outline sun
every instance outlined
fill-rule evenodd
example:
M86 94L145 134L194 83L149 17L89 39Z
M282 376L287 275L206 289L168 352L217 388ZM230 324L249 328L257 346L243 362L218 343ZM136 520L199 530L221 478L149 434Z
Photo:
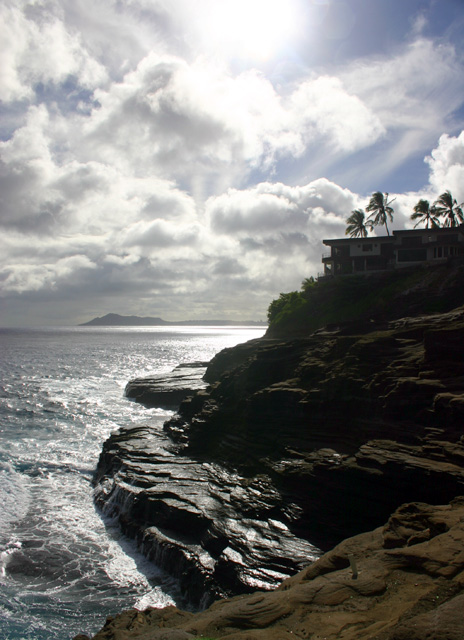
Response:
M281 49L296 33L298 22L296 0L216 0L211 6L208 15L203 19L204 35L214 47L215 50L221 52L227 56L264 60L276 55Z

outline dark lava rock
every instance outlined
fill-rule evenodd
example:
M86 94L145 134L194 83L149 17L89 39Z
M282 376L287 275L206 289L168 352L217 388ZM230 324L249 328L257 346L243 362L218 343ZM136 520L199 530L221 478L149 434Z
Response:
M295 514L266 476L247 478L216 464L198 461L176 453L166 435L153 427L142 426L123 430L112 435L104 444L95 479L95 500L107 515L118 517L123 531L136 540L145 555L178 579L182 591L190 603L197 607L204 606L214 598L261 589L268 590L276 587L282 580L296 572L319 555L318 549L291 533L288 526Z
M212 361L205 375L210 386L199 394L183 401L177 414L164 425L167 433L185 446L189 455L231 465L252 477L256 474L267 474L285 500L300 507L300 517L292 523L292 531L325 549L347 536L378 525L403 501L416 500L443 503L464 492L464 376L463 365L464 319L463 307L449 313L401 319L379 325L347 324L338 329L320 330L308 337L286 340L265 338L220 352Z
M121 431L106 441L97 470L96 499L101 508L117 515L125 532L135 537L146 554L178 578L185 593L198 607L212 597L271 588L315 556L313 545L325 551L344 538L381 525L401 503L418 501L441 505L464 493L464 374L463 370L464 310L460 308L448 313L399 319L386 323L347 323L292 340L263 338L220 352L211 362L204 377L209 386L182 400L178 413L164 425L164 435L149 427Z
M206 370L207 363L197 362L192 363L180 364L170 373L162 374L144 378L133 379L126 385L125 394L128 398L132 399L148 407L155 407L165 409L177 409L181 401L186 397L197 391L205 388L206 384L203 380L203 376Z

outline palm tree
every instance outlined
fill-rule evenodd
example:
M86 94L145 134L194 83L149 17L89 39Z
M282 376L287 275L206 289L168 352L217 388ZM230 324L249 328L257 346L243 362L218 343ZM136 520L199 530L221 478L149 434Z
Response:
M387 222L388 217L393 222L393 209L390 205L395 199L388 201L388 193L383 194L380 192L375 192L372 196L366 208L366 211L372 212L368 219L368 222L370 222L371 226L384 225L389 236L390 234ZM373 217L370 221L369 219Z
M371 230L372 227L369 223L366 227L365 213L362 209L358 209L352 211L350 216L346 219L347 225L345 235L350 235L350 237L356 238L358 237L363 238L367 237L368 233L368 226Z
M425 229L433 228L437 228L440 226L435 205L430 206L429 200L421 199L414 207L414 212L411 216L411 220L418 222L414 226L415 229L420 223L425 224Z
M445 218L443 225L445 227L455 227L464 222L464 216L462 208L464 204L458 205L456 199L454 199L450 191L448 190L439 196L435 203L436 210L436 214Z

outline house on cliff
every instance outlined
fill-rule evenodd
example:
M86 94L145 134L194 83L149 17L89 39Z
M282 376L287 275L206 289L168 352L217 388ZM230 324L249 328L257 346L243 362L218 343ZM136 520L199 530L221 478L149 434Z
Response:
M458 257L464 258L464 224L457 227L430 229L404 230L393 231L392 236L386 236L359 238L324 239L323 243L330 248L330 252L323 254L322 259L324 266L324 276L366 273L375 272L427 263L434 264Z

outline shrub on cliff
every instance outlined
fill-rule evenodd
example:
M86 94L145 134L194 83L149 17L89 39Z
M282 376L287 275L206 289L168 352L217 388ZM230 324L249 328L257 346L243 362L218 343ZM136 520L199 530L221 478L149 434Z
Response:
M302 335L312 332L326 325L369 320L383 321L401 317L406 315L423 314L448 311L464 303L464 266L440 265L431 267L421 266L368 275L356 275L317 280L310 278L303 281L301 290L283 294L269 306L268 315L269 327L267 335L273 337L291 334Z
M287 293L281 293L278 299L271 302L268 309L268 322L271 324L286 324L290 318L297 314L301 307L305 305L306 301L301 292L294 291Z

